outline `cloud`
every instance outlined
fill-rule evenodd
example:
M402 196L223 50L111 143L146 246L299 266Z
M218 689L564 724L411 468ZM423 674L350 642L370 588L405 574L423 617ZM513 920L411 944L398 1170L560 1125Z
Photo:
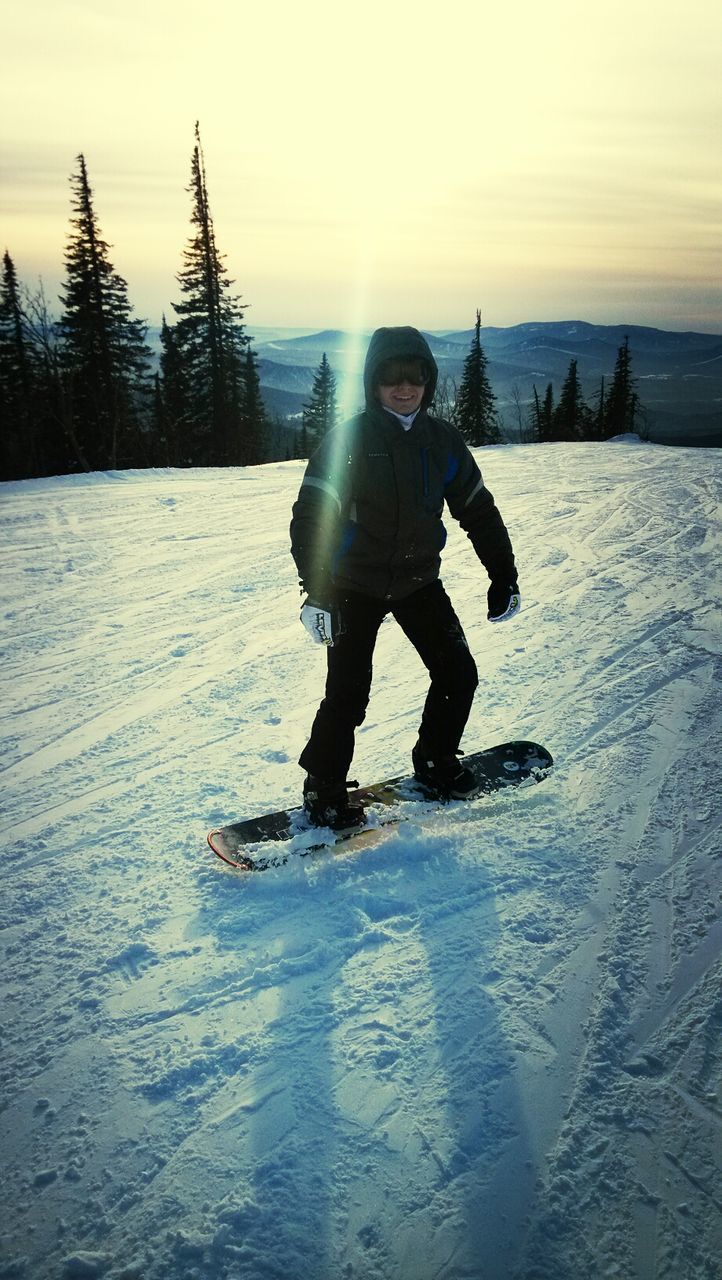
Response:
M717 67L722 15L712 0L689 0L683 21L671 0L609 0L592 34L572 0L509 4L491 11L470 0L451 0L428 22L416 6L370 0L362 7L323 0L252 7L216 0L204 15L186 0L127 0L123 7L39 2L13 10L8 39L13 52L0 91L5 118L16 121L14 141L4 151L3 236L16 257L49 275L59 274L70 206L68 179L79 150L87 157L100 223L145 314L168 308L189 226L188 179L194 120L200 118L218 241L241 290L269 321L341 323L362 278L365 297L393 310L421 307L430 326L437 307L451 326L485 296L500 322L545 314L577 295L581 315L613 304L632 306L627 280L677 282L686 299L719 274L719 125L722 83Z

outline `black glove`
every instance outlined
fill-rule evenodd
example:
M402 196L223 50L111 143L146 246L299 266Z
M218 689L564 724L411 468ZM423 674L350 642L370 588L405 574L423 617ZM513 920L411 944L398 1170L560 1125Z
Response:
M503 580L492 580L487 593L488 607L488 620L495 623L507 620L519 612L521 607L521 598L517 580L510 584Z

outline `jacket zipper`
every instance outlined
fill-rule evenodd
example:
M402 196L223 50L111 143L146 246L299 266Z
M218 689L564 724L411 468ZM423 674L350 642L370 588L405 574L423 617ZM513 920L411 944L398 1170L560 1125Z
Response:
M423 497L426 498L429 496L429 452L428 448L422 448L421 452L422 460L423 493Z
M398 543L401 519L399 489L396 461L393 450L390 450L390 458L396 497L396 533L394 541L394 547L389 558L388 567L388 587L385 598L390 600L393 594L391 589L396 575L394 562L396 554L396 547Z

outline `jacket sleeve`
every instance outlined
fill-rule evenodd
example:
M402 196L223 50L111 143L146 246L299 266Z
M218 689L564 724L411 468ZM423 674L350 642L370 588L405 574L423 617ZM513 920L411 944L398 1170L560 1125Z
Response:
M309 460L297 499L293 507L290 531L292 553L303 589L315 602L321 604L329 602L333 595L333 558L338 545L343 514L348 507L350 484L350 460L344 438L338 430L329 434Z
M491 493L485 486L481 472L470 450L458 432L453 429L452 444L445 496L450 511L467 534L478 557L492 580L502 580L507 586L515 583L518 576L510 537Z

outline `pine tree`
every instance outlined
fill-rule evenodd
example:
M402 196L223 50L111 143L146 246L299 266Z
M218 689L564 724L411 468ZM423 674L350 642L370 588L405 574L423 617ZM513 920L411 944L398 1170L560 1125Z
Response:
M3 259L3 270L0 290L0 479L14 479L38 474L38 462L34 427L33 406L34 379L32 346L29 340L27 321L21 304L19 287L14 263L6 249Z
M568 373L562 386L559 402L552 414L550 439L556 441L569 441L585 439L588 433L590 421L589 411L584 401L581 384L578 376L576 360L571 360Z
M534 383L532 401L529 410L529 425L533 443L541 441L541 404L536 386Z
M473 447L500 443L501 437L495 397L487 373L487 360L480 342L481 313L477 309L475 329L470 351L465 360L461 384L456 404L457 424L467 443Z
M605 433L605 422L606 400L605 378L602 376L596 399L596 407L590 414L589 434L591 439L598 440L603 440Z
M90 471L91 467L74 428L72 410L72 391L61 367L59 324L52 318L42 279L36 293L26 295L26 312L36 358L37 390L37 428L38 450L42 475L63 475L69 471Z
M243 372L241 407L241 418L242 428L238 461L240 465L252 465L262 462L268 454L268 440L270 425L261 392L260 379L256 354L249 343L246 350Z
M627 336L619 349L610 390L604 405L603 422L603 437L608 438L634 431L636 414L638 409L638 399L635 393L631 367L631 355L629 349L629 340Z
M159 456L165 465L174 466L189 465L192 461L188 451L188 416L190 396L185 364L178 349L175 327L168 325L163 314L160 335L161 349L155 396L154 428Z
M20 287L11 255L5 251L0 290L0 478L10 479L62 473L67 470L68 450L61 431L60 386L55 327L50 319L42 283L34 295Z
M553 385L548 383L543 402L540 400L536 385L533 386L533 402L531 408L531 420L534 437L537 442L547 442L553 439L553 416L554 412L553 395Z
M233 283L216 245L215 230L209 203L204 159L197 122L189 191L192 197L191 221L193 233L184 253L183 265L178 277L182 300L172 305L179 319L174 327L174 343L183 372L187 397L178 425L183 437L182 451L195 465L222 465L249 451L238 443L242 427L243 384L247 343L243 322L244 307L231 291Z
M297 428L294 434L295 445L294 452L294 457L298 459L306 459L310 456L309 439L304 416L302 413L301 420L301 427Z
M58 326L51 316L42 281L34 293L24 292L24 314L32 357L32 412L36 449L36 475L63 474L80 466L83 470L91 470L74 432L65 404L65 391L60 364Z
M321 361L316 372L309 402L303 405L303 445L311 453L327 433L337 425L336 380L324 351Z
M542 420L543 434L541 439L548 440L552 438L554 408L553 389L553 383L548 383L542 408Z
M115 272L109 257L110 247L101 235L83 154L78 157L78 172L70 177L73 191L72 228L66 252L66 284L61 299L64 309L60 322L60 358L71 429L91 467L102 468L132 465L140 460L144 400L150 388L147 379L150 354L145 344L145 324L133 318L125 280Z

